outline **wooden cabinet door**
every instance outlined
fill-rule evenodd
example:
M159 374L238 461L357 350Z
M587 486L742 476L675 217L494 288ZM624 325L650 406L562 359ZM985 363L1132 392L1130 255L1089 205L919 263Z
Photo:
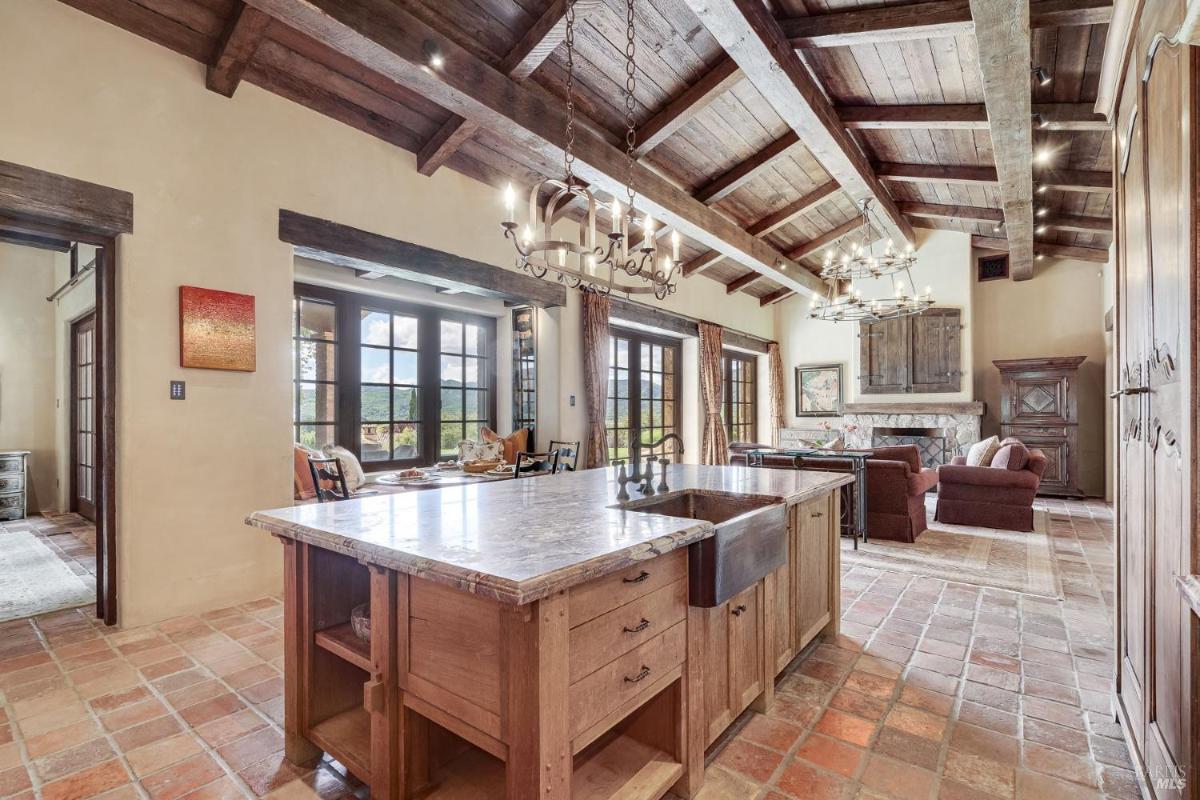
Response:
M961 386L961 310L948 308L930 308L920 314L910 318L909 349L910 372L909 391L925 393L958 392Z
M785 564L768 576L765 582L765 595L772 611L770 621L773 631L771 641L771 652L768 657L769 674L772 678L785 668L796 655L793 594L791 577L792 567L790 562Z
M694 608L690 610L690 617L698 621L699 634L702 638L704 714L706 728L705 745L710 744L735 718L731 701L729 602L713 608L707 609Z
M909 322L908 317L877 322L861 322L859 334L860 344L860 393L865 394L897 393L907 391L908 379L908 354Z
M760 594L763 590L763 582L760 581L732 598L728 603L730 700L735 718L744 709L763 691L765 671L763 661Z
M832 550L836 543L830 528L838 523L833 518L831 495L805 502L798 507L797 555L794 574L796 650L801 650L829 623L839 601L832 593L831 566L838 563Z

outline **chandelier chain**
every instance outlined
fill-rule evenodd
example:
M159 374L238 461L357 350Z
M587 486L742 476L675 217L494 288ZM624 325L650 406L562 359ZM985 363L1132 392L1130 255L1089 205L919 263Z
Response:
M636 81L635 56L636 50L634 19L634 0L626 0L626 31L625 66L626 74L624 98L625 108L627 177L626 183L628 212L632 214L636 194L634 177L636 136L635 99Z
M565 38L567 61L567 83L566 87L567 99L566 107L567 113L566 138L566 146L564 150L564 168L567 187L574 184L573 166L575 158L574 153L575 131L574 44L575 0L567 0L565 17L566 21Z

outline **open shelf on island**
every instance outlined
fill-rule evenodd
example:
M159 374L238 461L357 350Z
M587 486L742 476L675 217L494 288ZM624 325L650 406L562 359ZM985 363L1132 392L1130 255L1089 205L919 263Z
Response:
M683 774L683 765L672 756L627 734L620 734L586 750L576 757L572 781L571 800L606 800L613 797L622 800L658 800Z
M347 770L364 783L371 783L371 734L370 715L363 707L357 706L333 716L311 727L309 731L309 738L318 746L345 766Z
M331 653L368 672L372 670L370 643L357 637L353 631L351 624L347 622L317 631L315 635L315 641L318 646Z

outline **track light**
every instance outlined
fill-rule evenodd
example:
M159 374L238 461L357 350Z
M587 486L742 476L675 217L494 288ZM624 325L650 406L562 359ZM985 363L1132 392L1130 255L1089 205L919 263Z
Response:
M1036 214L1039 217L1045 217L1049 210L1045 207L1041 207L1037 209Z
M1045 234L1048 229L1046 225L1041 225L1036 229L1036 233L1041 234Z
M1048 86L1052 81L1052 77L1050 73L1041 66L1036 66L1031 68L1031 73L1040 86Z
M1033 120L1037 125L1038 128L1044 129L1049 127L1049 120L1042 112L1033 113Z
M1038 185L1036 189L1038 194L1046 194L1048 187L1045 185Z
M1035 163L1043 166L1049 164L1053 157L1053 152L1051 148L1047 147L1041 147L1036 152L1034 157Z

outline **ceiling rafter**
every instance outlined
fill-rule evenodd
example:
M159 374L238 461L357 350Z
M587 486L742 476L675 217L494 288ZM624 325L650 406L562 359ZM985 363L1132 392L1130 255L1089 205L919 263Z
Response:
M1039 226L1043 226L1051 230L1059 230L1083 233L1098 233L1110 235L1113 233L1113 220L1108 217L1102 217L1067 215L1052 215L1038 221Z
M744 76L738 66L730 59L723 57L720 61L637 129L634 154L639 158L644 156L689 122L718 97L742 80Z
M251 4L324 44L457 114L548 160L561 159L565 142L565 111L547 93L529 88L501 73L390 0L251 0ZM676 228L682 235L757 270L778 283L808 294L824 290L821 281L766 243L750 235L732 221L683 192L669 180L636 162L633 171L644 210ZM580 178L607 192L620 192L627 174L625 153L586 127L575 132L575 169ZM434 70L428 62L431 47L441 56L442 66Z
M1066 245L1050 242L1034 241L1034 252L1041 256L1080 260L1097 263L1107 263L1109 259L1109 250L1105 248L1088 247L1073 245ZM971 236L972 247L982 249L1005 252L1009 250L1009 243L1007 239L995 237Z
M821 249L832 244L843 237L862 227L863 223L861 217L856 216L833 229L815 238L797 245L787 252L789 257L795 260L799 260L814 255Z
M760 274L750 271L725 284L727 294L734 294L746 288L763 277Z
M913 229L897 208L890 194L878 179L858 144L842 124L828 98L789 43L779 25L759 0L686 0L687 4L772 107L797 135L830 176L837 181L853 199L874 198L880 219L898 241L913 242Z
M781 301L796 293L790 289L782 288L760 298L760 307L764 307Z
M227 97L232 97L246 70L266 35L271 23L270 16L239 1L225 27L206 69L206 84L209 89Z
M962 130L988 130L988 117L985 104L879 105L837 107L838 114L847 128L854 130L910 130L933 129ZM1095 113L1091 103L1033 103L1031 111L1045 121L1044 125L1039 124L1039 129L1062 131L1107 131L1111 127L1102 115Z
M793 130L775 140L748 158L735 165L697 190L693 195L699 200L707 204L713 204L727 197L756 177L774 161L782 157L800 143L799 137Z
M497 66L498 70L514 80L522 81L528 78L552 53L565 38L567 0L554 0ZM417 156L418 172L424 175L433 175L478 129L478 125L456 115L452 115L422 147ZM574 9L578 20L584 18L601 4L598 0L576 0Z
M916 202L902 202L898 204L902 212L911 217L953 219L972 221L1002 222L1004 218L1003 211L997 208L939 204Z

